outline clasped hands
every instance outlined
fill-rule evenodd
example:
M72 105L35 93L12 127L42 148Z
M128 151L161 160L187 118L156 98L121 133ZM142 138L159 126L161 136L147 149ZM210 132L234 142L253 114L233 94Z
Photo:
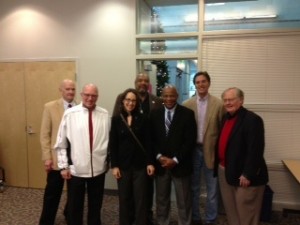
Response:
M171 169L175 167L177 163L174 159L164 156L160 156L158 160L162 167L167 169Z

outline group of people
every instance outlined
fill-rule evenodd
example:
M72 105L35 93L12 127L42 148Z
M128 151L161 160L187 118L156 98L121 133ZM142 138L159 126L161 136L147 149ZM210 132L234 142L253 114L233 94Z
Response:
M105 174L110 166L113 177L117 180L119 200L119 225L168 225L170 221L172 183L174 185L179 225L213 225L217 219L220 199L224 207L229 225L258 225L265 186L268 181L267 167L264 158L264 126L261 117L243 107L244 97L243 91L235 87L225 90L222 95L222 100L209 94L211 81L208 72L200 71L195 74L193 80L196 90L195 95L181 104L177 103L178 93L174 86L166 85L163 89L161 99L148 92L150 82L148 74L141 73L136 76L135 87L127 89L117 97L112 118L106 110L96 105L98 97L98 88L93 84L88 84L83 87L81 94L82 101L78 106L74 100L75 92L75 83L70 80L64 80L60 86L62 98L46 104L44 110L41 131L41 141L44 163L47 174L47 184L45 190L43 208L39 225L55 224L55 219L65 179L67 181L67 200L64 212L68 225L83 225L84 197L86 191L88 198L87 224L92 225L101 225L101 211L104 188ZM200 216L200 192L203 179L205 181L207 194L204 215ZM153 216L153 204L154 192L156 205L155 222ZM205 179L200 178L203 173Z

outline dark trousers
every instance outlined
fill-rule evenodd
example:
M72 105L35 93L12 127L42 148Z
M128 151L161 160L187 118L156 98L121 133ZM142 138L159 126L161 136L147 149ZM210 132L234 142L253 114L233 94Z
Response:
M153 225L153 204L154 188L154 178L149 176L147 176L147 225Z
M59 204L63 188L64 183L64 179L62 177L60 173L60 171L55 170L51 170L47 175L47 183L45 188L43 204L43 207L39 223L39 225L51 225L55 224L55 219Z
M78 177L73 176L68 182L69 183L68 190L68 225L83 225L83 220L84 204L85 192L87 191L88 202L88 206L87 225L101 225L101 212L103 197L105 177L105 174L102 174L95 177L88 178Z
M121 170L121 177L118 181L119 203L119 225L147 225L147 204L146 206L147 200L147 180L146 167L141 169L137 169Z

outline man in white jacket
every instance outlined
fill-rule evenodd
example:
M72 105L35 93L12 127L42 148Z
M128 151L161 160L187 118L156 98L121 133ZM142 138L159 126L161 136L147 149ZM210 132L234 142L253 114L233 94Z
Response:
M108 111L95 105L98 98L98 88L93 84L86 84L81 91L82 103L65 111L58 133L57 140L55 148L58 152L58 166L61 170L61 176L69 182L68 191L68 225L83 225L83 213L85 190L87 187L88 199L88 214L87 223L90 225L101 225L101 211L103 196L105 176L107 169L107 152L108 138L111 120Z

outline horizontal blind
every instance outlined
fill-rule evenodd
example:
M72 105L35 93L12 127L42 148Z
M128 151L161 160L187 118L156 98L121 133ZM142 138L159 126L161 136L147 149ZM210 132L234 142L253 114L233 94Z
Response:
M251 103L256 104L260 103L267 104L300 104L300 33L299 35L281 36L240 37L236 37L204 39L203 44L202 69L209 71L212 77L212 82L211 91L220 96L223 90L229 87L236 86L244 90L246 95L245 103Z
M223 91L229 87L240 87L245 93L245 104L251 110L255 111L263 117L265 125L266 139L266 152L265 154L267 161L277 161L288 158L300 159L300 147L297 141L300 140L300 35L293 34L291 35L282 35L234 37L207 38L203 40L202 53L202 70L207 70L212 78L211 93L219 97Z

